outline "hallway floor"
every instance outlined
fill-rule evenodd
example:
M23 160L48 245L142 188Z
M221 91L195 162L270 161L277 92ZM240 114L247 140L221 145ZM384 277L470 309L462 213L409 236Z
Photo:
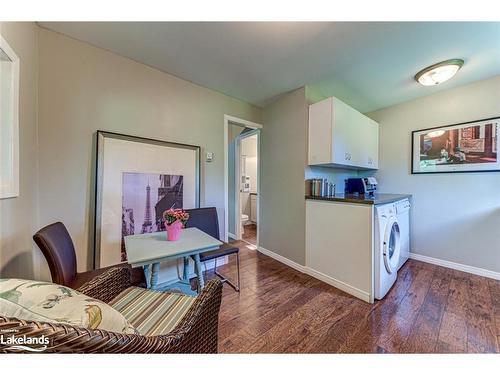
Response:
M257 228L256 224L250 224L244 226L244 232L242 236L242 239L247 242L253 245L256 245L257 241Z
M245 243L240 242L241 264L241 293L236 293L229 285L224 285L219 328L219 352L224 353L336 353L427 353L498 352L500 335L500 281L477 276L429 264L411 260L400 270L398 280L385 299L372 305L361 301L331 286L293 269L256 251L248 249ZM236 277L235 261L231 256L229 264L220 267L220 272L231 277ZM208 279L214 275L207 274Z

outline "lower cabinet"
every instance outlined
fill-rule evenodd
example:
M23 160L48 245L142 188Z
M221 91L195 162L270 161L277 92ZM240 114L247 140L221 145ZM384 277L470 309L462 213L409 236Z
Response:
M250 196L250 221L257 223L257 195L253 194L252 194Z
M306 265L311 275L367 302L373 303L374 298L373 289L373 206L369 205L313 200L306 200Z

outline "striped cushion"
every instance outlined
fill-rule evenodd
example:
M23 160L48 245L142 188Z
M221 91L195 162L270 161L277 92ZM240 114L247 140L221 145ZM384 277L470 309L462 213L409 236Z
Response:
M187 312L195 300L195 298L181 294L156 291L135 287L130 287L114 298L109 304L123 315L137 330L142 335L149 336L153 336L165 334L173 330Z

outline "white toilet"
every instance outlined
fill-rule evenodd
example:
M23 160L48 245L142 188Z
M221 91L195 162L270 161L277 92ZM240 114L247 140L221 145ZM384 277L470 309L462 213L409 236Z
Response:
M244 224L249 220L249 216L246 214L242 214L241 217L240 225L241 227L241 235L245 234L244 233Z

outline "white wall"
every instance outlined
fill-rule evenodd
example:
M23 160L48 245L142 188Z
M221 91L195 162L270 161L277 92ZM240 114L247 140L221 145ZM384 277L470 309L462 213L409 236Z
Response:
M241 143L242 151L242 155L246 156L245 160L245 164L246 174L250 179L250 193L257 193L257 134L249 137L242 139Z
M242 169L244 160L244 167L246 175L249 177L250 191L240 193L240 201L242 209L242 213L247 215L251 218L251 206L250 193L257 193L257 152L258 154L257 145L257 134L249 137L243 138L241 141L241 147L242 159Z
M250 180L250 192L253 193L257 193L257 187L258 183L257 178L257 171L258 161L256 156L251 156L246 158L246 174L249 176Z
M261 122L261 109L244 102L196 85L131 60L53 32L40 28L39 37L39 106L40 226L59 220L66 224L77 249L78 267L80 271L89 267L92 259L91 217L93 193L94 134L98 130L103 130L202 146L201 205L218 207L220 227L224 228L224 193L222 188L224 177L224 118L225 114L256 122ZM206 163L203 156L208 151L215 153L214 162Z
M327 179L329 183L335 183L335 194L343 194L345 189L345 180L348 178L361 176L361 172L355 171L357 170L314 166L307 166L305 170L305 179L319 178L323 179Z
M413 194L411 246L414 253L498 272L500 272L500 172L482 173L467 173L411 175L411 131L426 128L481 119L500 115L500 75L496 77L439 93L367 114L380 123L380 169L376 174L381 192Z
M37 164L37 65L38 61L37 44L37 27L34 23L0 22L0 33L13 49L20 59L20 101L19 105L20 175L20 197L0 200L0 277L15 277L31 279L38 277L41 254L31 239L38 226L38 202L37 195L38 187Z

